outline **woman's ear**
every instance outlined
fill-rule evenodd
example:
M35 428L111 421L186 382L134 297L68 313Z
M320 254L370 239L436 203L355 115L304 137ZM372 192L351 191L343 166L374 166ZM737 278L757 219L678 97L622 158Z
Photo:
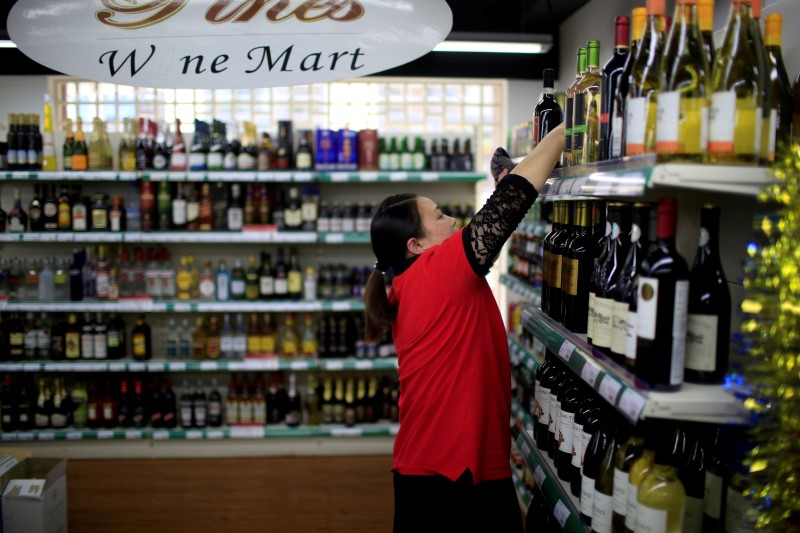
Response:
M407 251L412 255L420 255L427 249L417 238L413 238L408 239L407 244Z

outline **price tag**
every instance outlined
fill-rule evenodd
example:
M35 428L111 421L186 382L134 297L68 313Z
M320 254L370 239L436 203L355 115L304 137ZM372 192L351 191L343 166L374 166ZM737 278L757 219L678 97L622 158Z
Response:
M269 371L274 371L279 369L280 363L278 359L268 359L263 362L263 369Z
M201 440L203 437L203 433L202 431L198 431L194 430L196 431L186 431L185 435L187 440Z
M270 182L275 181L275 173L273 172L258 172L256 176L256 180L262 182Z
M595 383L602 369L587 361L584 365L581 371L581 378L588 384L593 387L595 386Z
M605 182L596 183L595 187L594 194L598 196L606 196L610 195L612 191L612 187L611 183L603 181Z
M55 434L51 432L40 432L42 433L38 433L38 440L41 441L51 441L55 440Z
M325 361L324 366L325 370L332 371L336 371L343 370L344 366L343 362L339 361Z
M169 364L170 368L171 371L176 372L185 372L186 370L186 363L180 362L173 362Z
M5 310L7 306L8 302L9 301L5 298L0 298L0 310Z
M0 364L0 372L14 372L20 369L20 365L18 365L11 363L7 363L9 364Z
M147 368L147 367L146 363L128 363L128 368L130 372L145 372Z
M125 439L130 440L138 440L142 438L142 432L140 431L126 431L125 434Z
M336 437L358 437L362 435L362 430L359 428L331 428L331 436Z
M389 431L390 435L395 436L398 434L400 427L399 425L392 425L389 429Z
M359 177L361 182L374 182L378 181L378 173L374 172L362 172Z
M290 368L293 370L300 370L298 371L308 370L309 366L309 365L307 361L294 361L290 363Z
M154 440L168 440L171 434L167 431L153 431L152 436Z
M17 438L16 434L12 433L3 433L5 434L0 434L0 441L13 441L17 440Z
M108 367L108 371L111 372L125 372L127 367L126 363L109 363Z
M26 372L38 372L42 366L38 363L24 363L22 366L23 371Z
M166 369L166 364L164 363L148 363L147 368L148 372L164 372Z
M17 436L17 440L20 441L30 441L34 440L34 434L32 433L18 433Z
M349 179L349 173L343 172L334 172L330 174L331 180L333 182L347 182Z
M293 175L293 180L296 182L308 182L312 181L313 177L313 174L309 172L295 172Z
M132 299L121 300L119 305L120 310L141 311L151 311L153 308L153 303L152 299L148 298L130 298Z
M567 362L569 362L570 358L572 354L575 349L575 345L567 340L565 340L562 344L559 350L559 356Z
M534 477L536 481L537 485L537 486L541 488L546 478L546 475L540 465L537 465L534 471Z
M264 427L232 427L230 430L230 437L233 439L239 439L262 438L264 435Z
M209 430L206 434L206 438L210 440L219 440L224 439L224 432L220 430Z
M114 437L114 432L112 431L99 431L96 433L98 441L99 440L112 440Z
M203 371L214 371L219 369L219 364L215 361L205 361L200 363L200 370Z
M333 302L331 306L332 311L347 311L351 310L352 306L350 302L344 301L346 302L336 301L338 302Z
M334 244L343 243L345 239L344 233L328 233L330 234L325 234L324 239L326 243Z
M606 374L600 383L599 394L613 405L616 405L616 399L622 387L623 386L610 375Z
M371 370L374 366L372 361L356 361L354 365L356 370Z
M390 174L389 172L389 177L390 181L405 181L409 178L406 172L391 172Z
M523 442L521 446L520 447L520 451L523 458L526 459L530 456L530 450L526 442Z
M80 432L70 432L66 433L66 440L73 441L78 441L82 440L83 436L84 435Z
M560 499L556 504L554 508L553 513L559 524L563 528L567 520L571 514L569 510L563 502Z
M68 368L62 368L61 365L57 364L44 364L43 371L47 372L70 371L72 369Z
M422 172L421 175L421 180L425 182L432 181L438 181L439 179L439 174L435 172Z
M646 402L646 398L633 389L629 389L624 390L619 402L619 409L624 413L632 420L638 420Z

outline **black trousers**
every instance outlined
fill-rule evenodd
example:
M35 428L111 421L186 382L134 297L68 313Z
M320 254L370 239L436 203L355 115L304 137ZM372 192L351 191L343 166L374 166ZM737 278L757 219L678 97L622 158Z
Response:
M481 482L474 485L471 472L467 470L455 483L444 476L421 476L394 474L395 513L394 518L394 533L467 531L501 533L522 533L523 529L520 509L514 485L511 478Z

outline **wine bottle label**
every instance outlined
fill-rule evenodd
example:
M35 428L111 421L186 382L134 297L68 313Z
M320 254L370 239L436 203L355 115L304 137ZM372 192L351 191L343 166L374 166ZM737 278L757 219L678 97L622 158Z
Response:
M80 333L74 332L68 332L66 335L66 357L69 359L75 359L80 358L81 354L81 350Z
M613 299L598 297L595 298L595 324L592 339L592 343L596 346L603 348L610 348L612 340L614 303Z
M573 110L574 102L573 97L567 97L565 104L565 120L564 143L564 151L568 153L571 151L572 147L573 121Z
M626 516L627 512L627 494L629 474L617 468L614 469L613 486L613 512L622 516Z
M542 284L550 285L551 259L551 254L549 250L544 250L543 254L542 265Z
M551 253L551 266L550 287L556 289L561 289L562 269L562 255L555 253Z
M626 155L634 155L644 153L645 149L645 139L647 116L647 99L643 97L637 97L635 98L628 98L626 106L627 113L626 124Z
M169 161L165 155L159 153L154 155L153 160L153 168L156 170L166 170L168 165Z
M592 340L594 336L595 321L596 313L595 308L596 294L594 291L590 291L589 296L588 316L587 321L587 339Z
M132 340L132 353L134 357L139 356L144 358L147 354L146 337L144 333L134 333Z
M35 426L40 429L47 429L50 425L50 418L48 415L41 413L36 413L34 418L35 422Z
M220 349L223 354L226 355L233 351L234 345L233 343L234 339L229 335L222 335L220 342Z
M626 529L634 531L638 530L636 523L637 516L638 494L638 486L631 482L628 476L626 495L627 503L626 507L625 524Z
M85 333L81 335L81 356L85 359L89 359L94 358L94 339L92 334L87 334Z
M261 353L270 355L275 354L276 350L276 337L273 335L263 335L260 339L260 349Z
M223 168L223 153L218 151L208 152L207 159L207 164L209 169L219 170Z
M578 290L580 269L579 260L577 259L567 259L563 261L562 277L561 282L564 287L565 291L568 295L575 296L578 294Z
M687 495L684 512L683 525L682 533L702 533L703 529L703 518L704 500L701 498L694 498Z
M539 408L538 423L544 425L549 425L549 411L550 389L540 387L535 390L535 401Z
M695 371L716 371L718 321L720 317L709 315L688 314L687 322L686 345L686 354L685 367Z
M239 423L244 424L252 424L254 417L254 409L253 404L249 401L242 400L239 404L238 415L238 419Z
M194 413L195 425L198 427L204 427L206 424L207 416L207 412L204 405L194 406Z
M302 292L302 274L298 271L290 271L288 274L288 292L291 294L298 294Z
M278 295L285 296L288 292L288 280L285 278L276 278L274 283L275 289L275 294Z
M655 340L658 299L659 280L655 278L640 276L639 280L637 298L637 323L636 327L637 337L649 340Z
M180 422L182 427L187 427L187 428L192 426L192 412L193 410L190 402L184 403L182 402L180 409Z
M716 520L721 518L723 478L707 471L705 474L704 512L704 514Z
M672 349L672 353L670 385L679 385L683 382L685 358L689 285L689 280L684 280L675 282L675 296L673 314Z
M215 288L216 288L212 279L205 278L200 280L199 287L199 291L201 299L209 300L214 299L215 295Z
M111 420L113 417L113 405L109 403L103 403L102 408L103 418L106 420Z
M616 354L624 356L626 352L627 342L629 306L627 303L614 301L612 308L613 317L612 322L612 334L611 351Z
M595 489L593 500L593 505L592 520L591 524L593 532L600 533L611 533L613 509L613 496L607 495Z
M52 414L51 421L53 428L63 428L67 426L67 416L64 414L56 412Z
M245 294L246 284L244 280L233 280L231 283L231 294L234 296L241 296Z
M728 487L726 497L725 526L726 533L742 533L755 531L755 524L757 519L758 513L753 507L751 502L738 490Z
M622 142L623 138L622 131L624 121L622 116L619 115L616 108L612 122L612 132L611 155L612 158L617 158L622 156Z
M635 311L628 311L627 329L626 340L625 355L626 359L629 363L633 363L636 359L637 345L638 317L638 313Z
M573 439L574 421L575 413L571 413L561 410L559 430L559 451L571 454L573 450Z
M234 337L233 348L234 352L238 355L242 355L246 353L247 349L247 337L243 335L238 335Z
M180 199L174 199L172 206L172 221L175 226L184 226L187 222L187 204L186 200Z
M262 276L260 279L260 294L266 296L270 296L274 294L274 278L270 276Z
M637 502L636 513L636 527L635 531L645 533L667 533L667 526L668 514L666 510L654 509ZM677 528L678 532L683 530L681 528Z
M778 109L774 108L770 111L770 120L768 132L768 161L774 161L776 145L777 133L779 126L779 122Z
M657 136L656 151L660 153L702 154L707 149L707 132L708 110L705 98L681 97L680 91L660 92L658 98L658 108L656 134Z
M222 409L221 402L217 401L210 401L208 404L208 413L209 417L218 417L222 414Z
M108 355L107 354L107 337L105 333L94 334L94 357L97 359L106 359Z
M252 412L249 422L257 424L262 425L266 424L267 417L266 412L266 407L265 402L262 401L253 403Z
M572 456L571 461L572 466L580 469L583 455L583 451L582 447L583 441L583 425L573 422Z
M189 153L189 164L190 170L207 170L206 154L199 152Z
M594 488L595 480L582 474L581 484L580 505L580 514L590 517L593 517L593 499L595 492Z
M15 232L20 233L25 231L25 227L23 226L19 217L8 217L8 232Z
M760 140L762 121L761 109L757 107L755 98L736 98L735 90L734 91L717 92L712 95L710 115L710 133L708 147L709 153L746 155L760 153Z
M239 403L234 399L228 399L226 406L226 420L229 425L235 424L239 422Z
M232 231L242 230L243 225L243 210L238 207L232 207L228 209L228 229Z
M312 201L303 203L301 208L303 221L313 222L317 220L317 203ZM370 230L368 227L366 231Z
M170 159L170 166L172 170L186 170L187 161L186 154L183 152L178 153L173 150Z

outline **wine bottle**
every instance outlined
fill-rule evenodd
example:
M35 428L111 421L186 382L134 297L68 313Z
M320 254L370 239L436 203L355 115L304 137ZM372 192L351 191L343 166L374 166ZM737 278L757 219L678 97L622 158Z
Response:
M772 129L771 114L772 109L771 105L772 99L770 77L770 68L764 40L764 36L761 30L761 16L762 0L750 0L751 19L748 29L748 37L750 46L754 53L756 58L755 66L760 76L762 93L761 124L759 128L760 141L759 164L766 165L768 160L770 149L770 130Z
M632 68L628 91L626 106L625 152L628 156L654 152L656 140L657 96L660 84L660 67L663 56L665 33L665 0L647 0L647 21L639 49Z
M548 68L543 70L543 95L535 107L533 113L533 147L537 146L538 142L563 121L561 106L555 101L554 69Z
M658 96L658 115L656 129L656 150L660 160L678 160L702 163L707 149L708 113L707 101L709 93L710 70L707 60L699 25L696 0L678 0L673 23L667 42L660 74L660 90Z
M15 187L13 195L14 201L12 209L8 212L7 219L7 232L22 233L26 231L28 227L28 216L22 207L19 189Z
M683 532L688 533L703 533L704 491L704 485L706 462L706 446L705 437L700 424L683 423L687 430L688 444L686 459L679 467L679 477L684 487L686 494L686 503L683 524Z
M587 449L591 438L598 429L600 422L600 410L592 397L584 394L584 400L576 413L573 428L573 447L574 451L572 459L570 479L570 491L573 496L580 499L582 480L581 474Z
M644 453L645 445L645 421L640 421L631 428L628 438L621 444L614 457L613 500L613 507L612 530L619 532L624 530L627 513L629 475L632 464Z
M657 244L642 263L639 273L637 292L637 341L636 374L656 390L678 390L683 381L689 282L689 272L685 261L676 250L675 241L677 221L677 200L673 198L660 198L658 209Z
M28 211L30 222L30 231L35 232L43 231L43 224L44 226L41 192L41 188L39 184L35 184L34 189L33 196L29 205Z
M727 464L721 448L723 442L721 438L722 429L718 426L711 429L706 449L707 457L705 465L702 532L722 532L723 504L723 496L726 491L726 476Z
M713 67L715 60L716 53L713 38L714 0L697 0L699 24L703 43L703 48L705 52L709 68ZM711 71L709 69L708 73L710 78Z
M552 437L549 441L548 455L555 464L558 458L561 443L560 439L562 406L561 403L565 392L570 383L570 374L569 370L562 368L562 371L556 379L551 391L551 401L550 408L553 420L553 430Z
M72 147L71 170L78 171L86 171L88 167L88 151L83 130L82 119L78 116L76 123L76 131L74 143Z
M607 160L612 158L612 148L615 122L611 119L616 116L618 112L616 108L618 101L616 97L629 55L630 33L630 18L626 16L616 16L615 21L615 44L613 54L603 67L602 76L599 160Z
M662 422L654 423L657 437L655 444L654 464L651 470L642 480L638 488L636 512L636 523L638 531L662 531L668 533L681 533L685 504L685 491L679 478L677 470L671 463L671 449L669 436L670 424Z
M640 47L647 18L647 10L643 7L632 9L632 31L630 49L621 73L616 91L613 95L615 101L611 123L610 158L615 159L625 155L625 141L626 119L627 114L626 107L632 69Z
M576 381L568 378L567 383L564 387L562 397L560 404L559 447L556 462L558 478L569 484L573 475L572 466L572 462L574 447L575 416L582 402L584 397L581 390Z
M545 237L542 242L542 248L543 252L542 259L541 303L541 308L544 313L549 315L549 301L550 283L552 276L552 261L553 257L552 252L552 243L554 239L562 230L562 202L556 200L552 205L552 226L551 230Z
M567 250L567 244L573 232L570 204L566 202L562 203L561 223L562 230L552 238L551 253L550 259L551 271L549 286L548 307L548 313L550 317L559 322L563 322L563 310L562 279L563 265Z
M542 378L554 363L552 362L554 355L547 349L543 362L536 369L534 377L533 406L533 438L534 442L538 442L541 428L547 426L547 413L545 413L549 399L549 389L547 392L547 397L545 398L541 382ZM322 335L319 334L320 346L324 345ZM320 321L320 329L324 331L324 321Z
M601 109L601 95L602 75L600 69L600 42L596 40L590 40L587 44L587 54L586 69L584 74L575 90L573 105L573 121L571 155L571 164L576 165L588 164L599 160L599 133Z
M539 433L535 435L537 448L545 452L548 448L550 426L552 423L550 409L550 395L555 379L560 372L557 361L551 352L549 359L549 364L543 368L541 374L537 371L537 379L535 395L536 399L540 407L539 426Z
M638 494L639 487L643 479L652 469L654 465L655 451L654 452L657 436L652 425L648 423L642 427L645 438L644 449L640 457L633 461L630 467L627 489L627 501L625 521L625 533L632 533L639 530L636 523L637 514Z
M567 375L560 363L556 363L556 368L549 384L549 399L548 403L549 407L547 443L545 448L551 460L555 459L556 444L557 436L557 426L560 421L559 414L558 392L560 387L566 379Z
M597 471L594 486L592 524L592 531L599 533L611 533L614 507L615 458L621 445L628 438L628 423L619 416L613 416L614 429Z
M709 116L709 136L708 149L710 161L717 163L733 163L756 164L760 161L763 94L761 73L754 66L758 65L758 53L751 48L748 35L752 20L749 0L734 0L723 43L712 70L712 92Z
M577 54L577 72L575 81L567 88L566 92L565 107L565 116L564 147L562 155L561 162L562 166L569 166L571 163L572 141L573 134L574 100L577 87L584 73L586 66L586 48L579 48Z
M768 63L770 91L770 129L767 134L769 149L768 158L770 162L774 161L776 148L788 144L791 136L792 106L792 91L788 76L783 62L781 50L781 39L783 16L777 13L771 13L766 18L766 33L765 40Z
M575 207L575 235L568 243L567 252L562 268L561 281L563 297L563 322L566 328L575 333L586 333L588 321L586 310L588 305L589 295L589 285L596 255L596 251L591 232L591 203L587 201L577 201Z
M613 324L614 312L614 300L617 295L621 269L628 253L631 222L631 210L628 204L617 202L608 203L608 220L611 225L611 231L608 250L604 261L600 264L594 304L594 320L592 345L607 355L611 356L611 347L614 334ZM623 359L615 359L619 363L623 363Z
M587 336L587 341L591 344L593 339L596 315L595 310L595 301L599 283L600 267L605 261L610 249L611 224L606 218L603 232L598 232L597 249L600 251L593 267L592 275L590 281L590 289L588 311ZM602 202L595 202L593 205L593 214L599 215L601 210L605 215L606 204Z
M688 312L685 369L687 381L699 383L721 383L727 370L729 351L731 300L730 292L722 267L718 249L720 208L710 205L705 205L701 212L700 242L690 276L689 303Z
M630 248L620 271L613 311L614 315L612 324L613 332L611 351L613 359L623 361L626 367L633 370L636 357L637 296L638 280L637 276L640 266L648 247L650 227L650 204L644 203L635 203L632 209L632 222L630 236ZM655 231L655 224L652 224L652 230Z
M607 451L613 442L613 428L610 422L609 412L603 408L600 417L603 421L589 442L585 455L581 479L582 479L579 511L582 520L588 525L592 525L594 512L595 483Z

